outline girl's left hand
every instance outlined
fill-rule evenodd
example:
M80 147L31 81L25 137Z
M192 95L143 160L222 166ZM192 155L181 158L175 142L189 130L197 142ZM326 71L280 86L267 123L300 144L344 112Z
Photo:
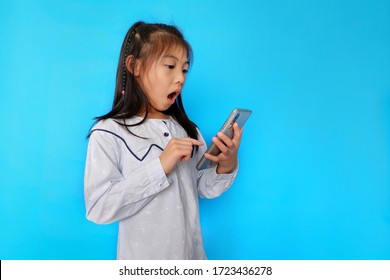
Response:
M221 153L216 156L214 156L208 153L205 154L205 157L210 160L218 163L217 172L219 174L230 173L236 167L237 163L237 154L241 139L242 133L242 128L241 130L236 122L233 126L234 134L232 139L220 132L218 132L217 137L213 137L212 140L217 146L221 152Z

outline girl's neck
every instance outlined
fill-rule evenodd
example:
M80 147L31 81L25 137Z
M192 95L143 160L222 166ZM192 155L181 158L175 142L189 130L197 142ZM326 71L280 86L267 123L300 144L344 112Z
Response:
M170 116L162 112L158 111L153 108L152 107L148 114L147 119L169 119L170 117ZM144 118L145 116L145 112L141 112L143 113L140 113L137 115Z

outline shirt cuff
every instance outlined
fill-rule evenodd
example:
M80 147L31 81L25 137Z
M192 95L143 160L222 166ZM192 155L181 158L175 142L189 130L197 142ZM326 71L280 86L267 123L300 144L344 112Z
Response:
M162 167L161 163L159 158L154 158L151 162L147 171L148 178L150 178L150 183L153 185L157 185L162 188L164 188L168 187L170 183L166 174Z
M237 164L231 172L229 173L218 174L217 171L217 166L213 167L212 173L218 181L230 181L235 179L237 175L239 166L239 162L237 160Z

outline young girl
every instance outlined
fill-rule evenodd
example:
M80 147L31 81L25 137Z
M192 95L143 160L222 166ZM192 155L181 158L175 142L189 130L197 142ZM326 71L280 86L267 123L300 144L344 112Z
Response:
M198 196L206 198L214 198L220 195L230 187L237 173L237 154L242 131L238 126L234 126L234 139L220 133L213 140L222 152L218 156L206 155L207 158L218 163L217 167L199 171L194 167L206 149L202 136L193 122L187 117L182 103L181 94L192 59L192 49L177 27L163 24L147 24L143 22L136 22L129 30L122 45L117 72L115 95L112 109L109 113L96 118L97 122L91 130L86 162L85 177L85 200L88 219L100 225L119 221L119 232L117 250L117 259L206 259L201 233L199 218Z

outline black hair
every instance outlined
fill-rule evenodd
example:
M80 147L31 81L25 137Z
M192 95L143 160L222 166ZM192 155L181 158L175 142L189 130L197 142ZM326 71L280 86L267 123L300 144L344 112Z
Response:
M115 93L111 111L104 115L95 117L96 123L102 120L110 118L123 121L117 123L126 127L129 132L134 135L129 128L144 123L150 111L151 107L147 97L133 74L133 71L129 71L126 66L126 61L129 56L136 58L142 58L145 65L149 65L151 61L158 59L166 52L179 46L186 50L188 60L191 66L193 58L192 48L188 42L184 39L183 35L179 29L173 25L159 24L149 24L139 21L134 24L128 31L124 39L121 49L117 71L116 80ZM198 135L195 123L190 120L185 112L181 97L179 94L175 103L163 113L173 117L184 129L191 138L198 139ZM140 122L133 124L126 124L125 119L140 115L138 114L143 113L143 118ZM143 108L146 112L140 112Z

